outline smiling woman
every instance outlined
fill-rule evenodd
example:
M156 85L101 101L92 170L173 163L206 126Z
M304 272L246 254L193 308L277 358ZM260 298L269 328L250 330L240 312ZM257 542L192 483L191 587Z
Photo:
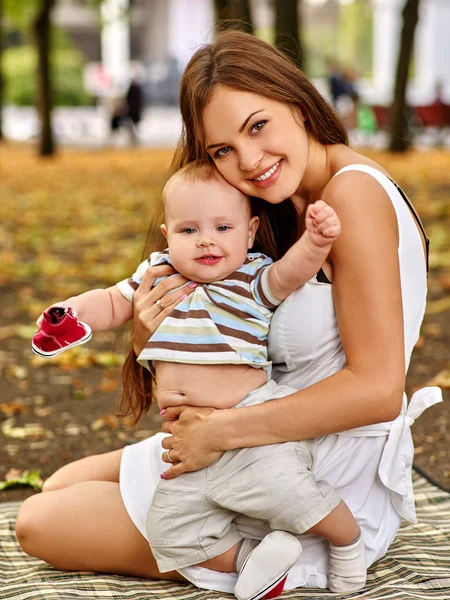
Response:
M191 518L194 495L171 496L170 480L156 487L160 473L169 480L189 472L200 481L210 481L219 465L240 453L275 452L267 471L254 464L245 470L254 478L249 486L240 476L226 478L219 504L226 506L230 498L241 503L232 525L238 546L205 563L198 553L194 562L179 564L180 574L202 588L236 592L239 598L264 598L263 592L242 594L233 571L245 572L245 556L255 547L264 554L269 527L300 533L308 530L313 513L286 489L317 481L319 505L332 511L313 527L325 527L342 541L299 535L302 554L296 541L278 553L287 575L285 587L331 587L337 591L335 565L340 552L358 553L361 572L356 581L345 577L347 589L361 588L366 567L385 554L403 519L416 520L411 481L412 442L408 424L428 406L441 400L436 387L415 393L406 412L405 374L424 314L426 297L426 239L420 221L386 171L374 162L348 148L346 132L337 115L309 81L282 53L250 35L229 31L195 53L183 76L180 102L184 129L173 164L174 173L192 161L209 161L234 189L226 199L227 207L243 195L252 196L252 215L260 218L256 244L288 269L270 268L278 276L266 286L250 259L233 279L234 285L247 281L250 269L258 282L245 293L260 292L274 304L285 298L274 314L269 333L267 366L249 371L247 376L273 366L267 401L233 408L238 377L229 370L217 385L208 387L208 373L196 378L199 395L180 394L161 411L167 420L162 433L125 449L123 453L92 458L66 467L48 480L43 497L24 504L19 516L18 533L26 550L64 568L117 570L145 576L162 578L144 541L157 531L154 551L179 550L188 527L173 528L160 515L166 509L180 517ZM156 279L174 272L160 265L144 269L133 285L134 315L134 348L139 355L156 336L179 329L171 343L189 343L179 306L186 300L186 279L176 274L155 285ZM209 218L218 207L217 197L198 199L195 194L180 208L185 211L177 228L170 204L165 233L195 247L193 269L222 269L221 239L229 236L228 210ZM342 232L302 284L289 295L286 291L304 263L295 252L303 240L324 233L311 216L324 203L339 217ZM132 353L125 367L124 387L131 409L142 415L150 404L146 376ZM228 323L221 322L223 307L205 288L204 293L219 314L216 334L234 340L242 352L249 349L246 326L268 327L267 321L243 318L232 334ZM290 472L291 460L276 460L280 448L295 444L297 463L310 464L302 476ZM255 520L252 508L268 496L260 483L276 488L277 499ZM326 521L341 504L350 508L349 520ZM108 535L111 518L120 528L120 551ZM189 303L200 297L204 286L194 281ZM287 505L294 510L288 521L275 521ZM255 235L246 217L245 245ZM342 550L344 536L354 541ZM219 547L220 534L209 537ZM212 520L204 519L206 536ZM178 489L190 478L179 478ZM183 382L181 370L174 385ZM89 545L96 538L95 554ZM288 395L275 393L280 386Z

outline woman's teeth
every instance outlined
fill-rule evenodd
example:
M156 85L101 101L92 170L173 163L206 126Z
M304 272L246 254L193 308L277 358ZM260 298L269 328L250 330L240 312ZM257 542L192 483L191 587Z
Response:
M257 181L263 181L270 177L277 169L279 167L280 161L278 161L274 166L261 176L254 178Z

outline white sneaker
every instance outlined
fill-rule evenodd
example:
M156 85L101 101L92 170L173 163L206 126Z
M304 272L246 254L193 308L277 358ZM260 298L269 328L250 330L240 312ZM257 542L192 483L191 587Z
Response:
M274 598L282 593L289 569L293 566L300 556L302 551L300 542L292 535L283 531L274 531L267 535L261 542L247 557L239 573L238 580L234 589L234 594L238 600L256 600Z

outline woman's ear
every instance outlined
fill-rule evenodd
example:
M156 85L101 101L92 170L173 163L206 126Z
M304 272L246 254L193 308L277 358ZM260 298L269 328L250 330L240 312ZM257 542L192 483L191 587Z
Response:
M249 221L249 225L248 232L249 230L248 245L248 249L251 249L254 243L255 238L259 225L259 217L257 216L253 216Z
M168 236L167 228L165 224L161 224L160 229L162 233L167 240Z

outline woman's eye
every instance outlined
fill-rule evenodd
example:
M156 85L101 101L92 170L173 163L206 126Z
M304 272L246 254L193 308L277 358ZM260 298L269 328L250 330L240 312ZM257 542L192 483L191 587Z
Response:
M229 226L223 225L217 228L219 232L224 232L229 230L230 228Z
M225 147L218 149L214 154L214 158L222 158L228 154L230 152L231 148L229 147Z
M265 125L267 121L261 120L263 121L259 121L253 125L251 129L251 133L257 133L262 130Z

